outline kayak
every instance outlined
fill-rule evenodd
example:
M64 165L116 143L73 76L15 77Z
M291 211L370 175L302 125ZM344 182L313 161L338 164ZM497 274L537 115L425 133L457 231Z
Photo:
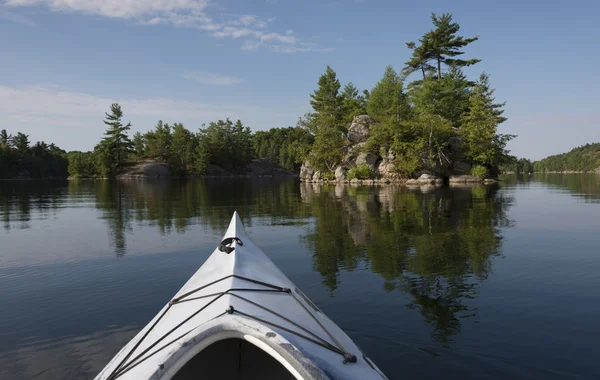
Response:
M162 309L129 343L125 345L97 376L95 380L158 379L164 380L209 379L306 379L388 379L347 335L295 286L248 236L236 211L223 239L207 260L169 302Z

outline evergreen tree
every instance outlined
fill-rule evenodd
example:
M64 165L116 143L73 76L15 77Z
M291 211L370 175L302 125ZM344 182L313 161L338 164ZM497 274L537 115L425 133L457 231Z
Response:
M342 99L339 93L339 90L341 86L335 72L328 66L327 67L325 73L320 76L318 83L318 89L314 91L315 92L309 96L311 97L310 104L315 112L315 116L318 120L319 128L323 122L327 121L337 128L341 128L342 109L341 105Z
M417 46L415 42L410 42L406 43L407 47L412 50L412 55L410 60L405 63L405 68L403 69L403 73L406 77L416 71L420 70L424 80L431 73L435 72L435 67L430 64L430 63L433 58L429 44L429 40L422 39L418 41L421 43Z
M342 100L341 103L343 118L343 122L350 122L354 117L359 115L366 114L366 100L364 94L360 94L358 88L351 82L346 84L340 96Z
M193 171L195 174L202 175L206 173L208 169L208 165L210 161L210 155L206 148L203 144L198 144L194 150L193 161Z
M29 150L29 136L20 132L19 132L13 137L12 138L12 145L16 150L18 152L21 154L26 154Z
M136 132L133 136L133 152L135 155L137 159L139 159L145 156L146 152L146 145L145 138L140 132Z
M441 80L430 78L410 84L408 94L409 101L412 105L415 114L423 114L438 115L450 121L455 128L460 128L461 116L469 109L469 98L471 89L474 83L468 80L462 71L457 68L451 68L449 72L444 74Z
M485 166L489 169L494 169L503 163L507 156L506 145L514 136L510 135L502 135L497 133L497 126L506 119L502 115L501 104L494 103L493 94L494 90L490 89L487 75L482 75L476 84L469 98L469 111L464 114L461 129L463 140L466 147L466 155L473 163Z
M425 80L426 73L432 69L437 69L437 78L442 80L442 64L452 67L458 68L472 65L481 61L480 59L463 59L457 58L465 53L460 50L473 42L478 40L478 37L466 38L457 35L460 29L460 25L452 20L452 15L449 13L444 13L438 17L434 12L430 17L435 28L422 37L418 46L413 42L406 43L408 47L413 50L413 54L410 60L406 64L405 72L409 74L421 68ZM435 65L435 67L431 65L432 61Z
M132 151L133 144L127 134L131 127L131 123L124 125L121 122L123 114L120 104L115 103L111 105L111 113L105 113L105 118L104 122L108 127L105 133L105 137L101 140L99 149L102 153L102 164L105 165L105 173L109 174L113 174L120 169Z
M171 141L169 162L172 170L179 175L185 174L189 166L194 160L193 156L194 154L194 135L180 123L175 123L173 126L172 140Z
M403 91L403 84L401 79L390 64L385 69L383 77L376 85L371 92L367 106L367 110L370 115L377 118L382 118L384 119L393 118L396 122L408 117L409 110L407 101Z
M172 138L171 133L171 128L168 123L163 123L163 121L159 120L154 130L155 131L150 131L145 134L146 144L146 154L151 157L167 162L171 148L171 142Z
M9 149L11 144L12 136L7 133L6 129L2 129L0 132L0 149L7 150Z
M341 160L342 158L342 147L343 143L341 133L336 129L329 127L320 128L315 138L310 155L310 163L324 174L327 172L332 173Z

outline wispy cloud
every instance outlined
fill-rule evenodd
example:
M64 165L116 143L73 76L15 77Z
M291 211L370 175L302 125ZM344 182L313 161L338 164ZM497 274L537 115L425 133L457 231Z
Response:
M183 78L191 81L195 81L203 84L212 85L219 85L226 86L238 84L242 82L240 78L233 76L227 76L213 73L205 72L187 72L181 75Z
M254 51L263 48L276 52L288 53L318 51L331 51L303 42L291 29L282 34L268 29L276 18L268 18L255 15L225 15L216 20L208 14L211 8L208 0L4 0L4 4L8 7L45 6L54 11L73 12L91 15L99 15L105 17L132 20L141 25L153 25L166 24L196 29L210 33L214 38L227 38L236 40L240 39L244 41L241 46L241 50ZM11 14L14 22L28 22L24 19L18 21L20 16Z
M0 19L12 22L17 23L31 27L35 26L35 24L33 20L24 16L18 14L10 11L0 4Z
M42 140L55 143L63 149L72 150L91 150L103 135L105 126L102 122L104 115L111 103L117 102L122 105L125 115L125 119L133 123L133 132L138 130L145 131L151 129L158 119L182 122L191 130L199 128L203 123L227 118L240 119L255 128L262 128L279 125L286 125L296 119L298 112L292 109L266 108L262 105L233 103L227 104L214 104L182 99L172 99L160 97L138 98L113 98L72 91L66 88L54 85L14 86L0 86L0 117L6 124L11 133L22 132L30 135L32 141Z

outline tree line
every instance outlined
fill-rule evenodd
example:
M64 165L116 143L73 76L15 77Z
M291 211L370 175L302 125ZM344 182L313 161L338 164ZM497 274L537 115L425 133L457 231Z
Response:
M255 158L263 158L272 161L289 170L298 170L312 143L312 137L307 130L299 127L275 128L268 131L258 131L254 133L239 120L234 122L229 119L215 121L201 127L198 132L192 132L181 123L169 124L159 120L154 129L144 133L137 132L130 138L128 133L132 123L123 124L123 111L120 105L115 103L111 105L110 113L106 113L104 122L107 126L105 135L91 152L72 152L68 153L69 163L69 174L73 177L101 177L108 178L113 177L133 163L143 160L156 160L167 163L174 175L179 176L206 174L210 163L234 173L242 173L247 165Z
M593 171L600 168L600 143L593 143L577 147L566 153L550 156L533 163L534 169L537 172L550 172L573 171Z
M38 142L32 146L28 135L18 132L14 135L10 134L7 130L3 129L0 132L0 179L25 178L35 178L39 179L50 178L62 178L66 177L68 164L67 153L53 144L48 144L42 141Z
M252 134L249 127L243 125L241 121L232 122L228 119L210 123L195 133L189 130L181 123L169 124L159 120L154 129L144 133L137 132L130 138L128 133L132 123L123 124L123 111L120 104L111 104L111 111L105 115L106 132L104 136L91 152L69 152L69 174L73 177L113 177L132 163L142 160L157 160L167 163L176 176L204 174L211 162L233 172L240 172L254 157Z

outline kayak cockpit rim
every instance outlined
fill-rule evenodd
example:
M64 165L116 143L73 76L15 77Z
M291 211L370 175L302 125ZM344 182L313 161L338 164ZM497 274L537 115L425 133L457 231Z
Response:
M173 345L166 361L156 368L154 373L148 380L172 380L183 367L198 355L216 343L229 339L238 339L246 341L261 350L264 354L268 355L284 367L291 376L298 380L309 379L324 379L329 378L317 367L299 350L285 338L268 327L242 317L231 316L225 321L214 320L196 329L195 333L191 334L186 338Z

